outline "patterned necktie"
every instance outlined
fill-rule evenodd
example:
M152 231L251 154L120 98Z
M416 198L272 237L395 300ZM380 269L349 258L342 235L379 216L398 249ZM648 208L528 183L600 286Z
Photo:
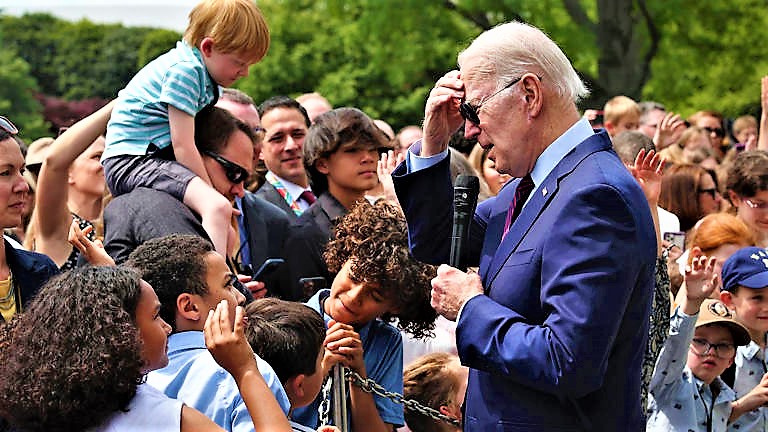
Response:
M316 200L315 196L312 192L308 190L304 190L300 195L299 198L304 200L310 205L314 204Z
M529 173L526 176L522 178L516 189L513 200L509 207L506 217L502 239L506 236L512 224L521 212L523 206L534 187L534 183Z

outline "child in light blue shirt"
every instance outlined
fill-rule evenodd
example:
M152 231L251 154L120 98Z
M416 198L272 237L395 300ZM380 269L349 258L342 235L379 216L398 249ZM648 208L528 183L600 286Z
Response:
M662 349L656 364L649 388L647 431L726 431L729 424L745 412L762 403L759 396L751 394L737 401L735 392L718 376L733 364L737 346L749 343L749 331L736 321L723 303L709 298L717 285L717 276L714 272L715 259L700 256L701 252L697 247L692 252L695 257L685 272L685 295L680 304L674 311L670 320L669 336Z
M416 337L423 337L433 329L436 313L430 306L430 279L436 275L433 267L416 261L409 255L406 223L399 208L382 200L373 205L364 200L357 203L336 228L336 238L328 244L324 257L330 271L336 273L331 288L318 291L306 304L322 315L327 328L324 344L326 349L323 367L326 374L335 363L343 364L362 377L371 379L389 391L402 394L403 386L402 335L391 323L396 319L398 327ZM373 395L352 384L349 391L349 409L352 430L364 430L368 432L389 431L404 424L403 406L388 399ZM318 425L319 398L306 408L294 410L292 419L313 428Z

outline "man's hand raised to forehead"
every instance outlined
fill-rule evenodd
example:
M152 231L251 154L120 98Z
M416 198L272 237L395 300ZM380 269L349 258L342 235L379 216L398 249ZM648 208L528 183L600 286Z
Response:
M459 112L459 106L465 96L464 82L460 79L459 71L454 70L449 72L438 80L435 86L430 92L426 103L421 152L421 156L430 156L440 153L447 148L451 136L461 125L464 121Z

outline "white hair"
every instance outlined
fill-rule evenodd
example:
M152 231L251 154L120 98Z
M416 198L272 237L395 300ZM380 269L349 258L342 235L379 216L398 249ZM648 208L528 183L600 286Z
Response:
M502 86L526 73L535 73L542 81L543 85L552 87L561 98L575 103L587 96L589 92L568 59L556 43L539 29L528 24L517 22L512 22L499 25L481 34L458 57L459 66L471 59L478 62L472 73L482 76L493 77L498 81L497 86Z

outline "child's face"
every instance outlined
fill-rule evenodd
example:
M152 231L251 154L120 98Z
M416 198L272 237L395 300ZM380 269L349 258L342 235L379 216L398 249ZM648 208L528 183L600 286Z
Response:
M167 337L171 332L171 328L160 316L160 303L158 298L152 287L146 281L140 280L141 292L135 314L135 320L142 343L142 358L144 362L144 367L143 372L147 372L165 367L168 363L167 350Z
M391 303L376 287L369 285L362 281L353 280L350 275L352 260L347 260L334 279L329 296L324 305L324 311L335 320L339 322L351 325L363 325L388 312L394 311Z
M363 146L353 142L343 144L333 153L329 157L318 160L316 165L318 170L327 176L330 193L338 198L340 194L344 197L363 194L378 185L377 167L378 157L378 152L376 148Z
M696 377L706 383L709 384L732 364L735 356L735 348L731 332L725 327L718 325L704 325L696 329L688 354L687 365Z
M768 287L758 289L754 289L743 287L739 287L733 292L721 291L721 299L727 306L735 311L736 318L751 332L763 333L768 332Z
M250 66L257 62L244 53L224 53L220 51L215 47L215 43L209 38L205 38L200 46L200 50L203 55L203 60L208 72L215 82L224 87L230 87L237 80L248 75Z
M204 303L202 325L209 310L214 310L222 300L227 300L229 309L229 316L234 325L236 307L239 305L244 305L246 300L243 294L236 289L233 285L235 278L233 274L229 269L224 258L218 252L209 252L204 257L206 272L205 277L208 293L201 298Z
M627 131L637 130L639 126L639 115L632 113L628 113L618 119L613 127L611 132L612 136L616 136L622 132Z
M737 216L741 219L754 231L760 235L768 234L768 204L768 190L760 190L752 197L742 197L731 191L730 198L737 210Z

